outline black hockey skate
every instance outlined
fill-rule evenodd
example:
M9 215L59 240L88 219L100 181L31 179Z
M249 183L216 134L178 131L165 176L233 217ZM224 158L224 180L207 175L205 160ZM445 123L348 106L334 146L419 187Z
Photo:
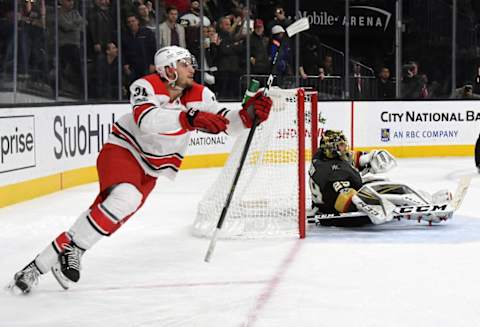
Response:
M58 261L52 268L52 272L55 277L59 283L64 289L68 289L71 282L77 282L80 278L81 262L81 258L85 250L78 247L75 243L71 242L69 245L65 246L64 252L59 254Z
M34 287L38 284L38 278L41 273L36 265L34 260L31 262L21 270L14 275L14 280L6 288L16 293L17 290L24 294L29 293L32 289Z

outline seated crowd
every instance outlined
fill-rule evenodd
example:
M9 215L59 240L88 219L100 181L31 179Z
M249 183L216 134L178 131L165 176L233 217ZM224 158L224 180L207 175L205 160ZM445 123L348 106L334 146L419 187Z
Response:
M285 30L292 22L281 5L277 5L271 14L259 17L256 1L251 0L249 9L240 1L203 1L204 7L200 9L200 0L158 0L159 6L155 9L153 0L121 0L119 9L116 0L91 0L85 10L80 0L59 0L57 9L44 0L25 0L19 7L17 72L20 82L25 81L42 85L52 92L58 75L58 83L61 94L82 98L86 87L89 99L118 100L127 98L128 85L141 76L155 71L153 59L156 50L164 46L177 45L187 48L197 59L198 69L196 79L206 84L222 99L239 99L248 73L254 78L262 79L272 72L276 77L278 85L286 88L298 85L312 87L318 90L321 98L340 98L345 95L344 90L342 59L335 57L335 53L324 48L318 37L306 33L301 36L299 70L295 69L295 40L287 38ZM381 66L374 70L359 61L352 60L349 79L350 97L358 99L391 99L396 97L396 87L391 67ZM0 82L12 74L13 52L13 8L5 1L0 0L0 41ZM440 88L419 71L419 63L412 61L403 66L401 84L402 98L433 98ZM58 45L52 43L55 10L58 12ZM274 44L280 44L278 57L275 67L271 67ZM120 34L117 25L117 8L121 14ZM58 46L58 70L55 66L55 46ZM465 95L459 90L458 97ZM247 52L247 42L250 46Z

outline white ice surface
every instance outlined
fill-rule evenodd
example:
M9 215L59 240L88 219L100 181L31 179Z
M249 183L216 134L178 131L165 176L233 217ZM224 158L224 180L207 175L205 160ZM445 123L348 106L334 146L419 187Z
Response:
M84 256L81 281L68 291L61 290L51 274L42 276L39 286L29 296L17 296L0 291L0 326L203 326L208 327L227 326L356 326L409 326L436 327L443 326L480 326L480 216L478 212L480 197L480 176L473 167L473 158L442 158L437 159L401 159L396 169L389 174L390 179L405 182L414 187L433 192L443 188L453 191L460 177L467 174L476 174L463 205L451 221L430 227L423 223L397 223L360 229L327 228L310 232L306 239L219 241L211 263L202 262L209 240L192 237L189 230L194 219L197 204L204 190L218 173L218 169L181 171L176 181L159 180L155 190L141 211L110 238L102 240ZM0 210L0 283L7 284L15 272L24 266L60 232L67 229L81 212L87 208L97 193L96 183L60 192Z

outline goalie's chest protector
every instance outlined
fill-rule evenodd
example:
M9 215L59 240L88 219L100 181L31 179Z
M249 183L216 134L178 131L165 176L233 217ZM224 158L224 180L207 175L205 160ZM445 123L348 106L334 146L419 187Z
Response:
M348 181L351 187L357 190L362 187L363 183L360 175L357 169L355 168L349 163L343 160L337 159L332 160L316 160L314 166L315 164L315 171L312 177L317 185L319 185L322 192L324 191L328 184L331 184L338 181Z

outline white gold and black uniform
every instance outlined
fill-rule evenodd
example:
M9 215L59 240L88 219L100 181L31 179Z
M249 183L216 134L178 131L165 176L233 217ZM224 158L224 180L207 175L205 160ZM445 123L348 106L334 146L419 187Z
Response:
M365 153L350 151L345 135L341 131L331 130L327 130L323 133L318 149L312 158L312 162L309 172L309 181L312 200L312 206L309 215L322 214L336 214L357 211L356 205L352 203L352 198L363 185L362 178L358 169L360 166L360 157ZM367 217L365 220L356 218L354 223L350 224L349 219L342 219L340 223L343 226L358 226L371 222ZM336 225L336 220L328 220L322 221L321 224Z
M312 204L319 209L319 212L326 213L335 213L352 211L356 211L356 207L351 205L351 201L348 202L348 197L341 196L342 193L350 193L351 189L356 190L360 189L363 185L361 177L359 172L351 163L338 158L334 159L326 158L322 152L318 151L314 156L309 172L310 178L310 189L312 193ZM341 198L344 198L347 202L343 202Z

